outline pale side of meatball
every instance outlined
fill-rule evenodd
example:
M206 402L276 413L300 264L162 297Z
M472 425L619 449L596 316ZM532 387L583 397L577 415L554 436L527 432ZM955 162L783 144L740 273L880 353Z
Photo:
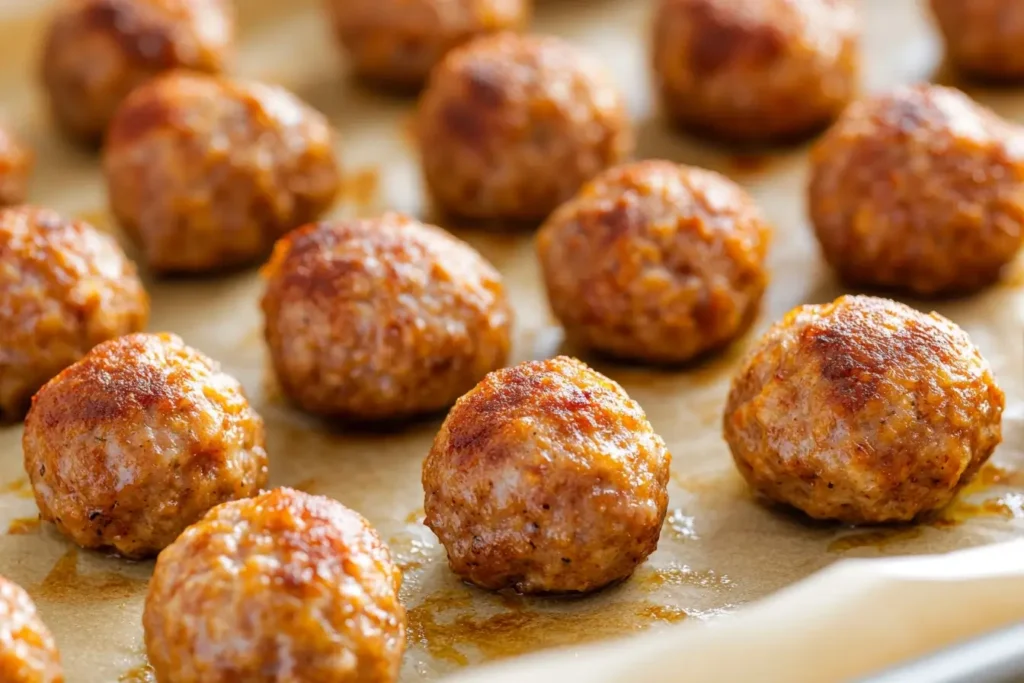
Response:
M381 538L363 517L334 500L284 488L249 499L220 505L187 530L159 556L149 589L143 619L148 657L160 683L279 683L284 682L395 683L405 643L405 613L398 596L402 578Z
M956 68L974 77L999 80L1024 80L1024 4L1016 0L931 0L932 10L945 42L947 57Z
M114 239L82 221L65 219L51 210L26 206L0 210L0 421L19 421L26 413L32 395L48 380L86 354L92 347L106 340L144 329L149 317L149 300L132 264Z
M550 304L571 340L616 357L658 363L681 363L728 343L746 330L755 318L768 280L765 263L771 230L750 196L739 186L718 173L662 161L643 161L610 169L586 185L577 196L558 209L541 228L536 243Z
M879 287L931 296L974 291L1000 278L1004 266L1014 259L1024 239L1024 137L1019 129L954 89L930 85L907 86L855 103L812 149L809 190L810 215L825 258L843 279L854 285Z
M121 225L141 246L150 269L165 273L208 272L249 264L267 256L275 240L292 229L318 217L331 206L340 188L340 172L333 148L335 135L325 117L280 87L205 75L178 72L159 77L133 93L118 111L108 134L103 160L110 204Z
M13 206L25 202L28 195L30 182L35 160L34 152L5 127L0 125L0 207Z
M500 274L472 248L441 229L393 212L376 219L334 221L306 226L281 239L265 272L268 284L262 301L266 336L276 374L285 395L307 412L348 421L401 419L445 409L489 372L505 365L510 347L512 313Z
M510 588L526 594L590 592L626 578L656 549L666 512L670 454L641 409L619 385L574 359L562 357L549 360L529 362L492 373L457 402L445 421L423 466L426 523L446 548L450 567L461 579L491 590Z
M630 156L635 144L623 97L605 71L587 56L559 38L503 34L480 38L450 52L432 73L419 104L416 130L425 182L438 208L448 213L473 219L542 220L596 174Z
M530 19L532 0L327 0L336 35L346 52L356 73L365 78L385 84L405 88L414 88L422 86L432 68L452 49L478 36L509 30L514 31L525 29Z
M734 379L724 414L724 434L739 470L751 487L769 500L793 506L813 518L852 523L906 522L950 503L957 491L970 481L1000 442L1004 395L995 382L990 367L964 331L937 313L925 314L890 300L850 295L827 305L799 306L774 326L747 356Z
M0 680L4 683L64 683L64 677L59 653L52 635L39 616L35 605L26 591L12 581L0 576Z
M154 556L216 504L255 495L268 481L263 419L250 407L240 383L220 370L218 364L170 334L132 334L99 345L84 358L58 375L38 392L27 417L23 439L24 462L42 518L82 547L115 551L129 559Z
M217 74L226 69L232 57L235 25L232 0L60 0L46 35L43 51L42 78L54 117L67 133L86 142L99 142L120 103L137 87L161 73L178 68Z
M764 142L803 136L816 131L836 118L859 89L861 24L853 0L659 0L654 26L654 74L666 115L678 124L733 141Z

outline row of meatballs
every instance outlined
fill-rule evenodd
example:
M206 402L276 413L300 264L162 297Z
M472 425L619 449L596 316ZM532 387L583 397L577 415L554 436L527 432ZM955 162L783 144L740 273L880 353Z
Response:
M336 501L285 488L260 493L268 475L262 423L239 386L212 361L171 335L134 334L103 343L47 384L37 395L26 422L23 454L41 515L77 543L136 558L159 553L144 609L143 622L148 658L160 683L325 680L392 683L397 679L405 638L405 613L398 596L402 578L387 548L365 519ZM826 305L800 306L774 325L742 361L725 405L722 430L740 473L764 499L799 508L812 517L858 523L907 521L947 505L987 460L1000 441L1004 398L985 360L963 331L947 319L883 299L852 295ZM573 358L559 357L492 371L455 403L439 431L422 467L425 523L441 540L454 573L481 588L536 594L588 593L626 578L656 549L667 510L670 454L640 408L618 384ZM62 682L55 644L24 590L0 578L0 674L7 683Z
M278 379L288 396L311 413L353 421L401 418L442 409L507 359L513 317L500 275L478 253L442 230L393 213L380 218L311 223L280 238L264 270L266 333ZM824 256L847 283L932 295L971 291L997 280L1018 252L1024 235L1024 140L1020 129L953 89L918 84L855 102L812 150L807 205ZM536 235L536 247L551 307L572 343L623 359L678 365L724 346L746 330L756 317L768 280L766 264L771 228L746 191L717 173L663 161L641 161L605 169L551 213ZM44 208L18 207L0 213L0 416L19 420L37 388L102 340L144 329L150 305L134 268L114 240L81 221L69 221ZM124 136L162 116L183 120L223 98L225 85L178 73L144 87L130 98L109 139L132 163L109 162L113 202L167 218L159 187L149 181L169 169L134 156ZM154 242L150 260L224 258L230 252L258 255L284 225L314 212L284 210L273 233L255 232L252 240L226 239L228 222L251 223L212 198L205 206L203 239L182 238L175 218ZM171 108L157 93L193 89L195 107ZM261 144L278 138L253 134L262 141L244 153L254 168L267 169ZM296 124L304 118L280 102L267 109ZM264 178L294 209L298 191ZM153 144L182 153L174 137L154 136ZM238 147L216 136L206 141L236 154ZM520 45L538 45L532 40L501 36ZM130 232L147 228L123 220ZM197 169L195 179L217 171ZM491 45L475 43L465 54Z

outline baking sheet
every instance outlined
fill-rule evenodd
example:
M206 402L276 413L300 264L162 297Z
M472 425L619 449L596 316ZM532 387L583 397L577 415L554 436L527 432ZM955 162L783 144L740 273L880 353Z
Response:
M920 307L935 308L966 328L991 362L1012 406L1006 419L1006 443L967 498L932 524L905 528L854 530L807 522L795 515L766 510L750 499L719 435L720 412L731 373L745 345L790 308L801 303L828 301L843 292L819 259L804 216L805 148L761 154L725 152L669 131L655 111L647 79L648 0L538 0L534 30L562 35L600 55L628 96L639 139L639 157L663 157L722 170L744 184L756 197L778 230L770 261L773 281L755 332L723 354L687 371L664 373L582 357L618 381L640 402L674 454L670 514L659 550L627 584L581 600L537 600L487 594L462 585L449 573L435 539L422 525L420 467L440 420L421 422L388 434L341 433L299 414L282 401L267 370L257 303L262 290L256 270L221 278L146 282L153 299L151 330L170 330L215 358L241 380L267 423L272 482L330 495L365 514L389 541L406 571L405 601L409 609L409 644L402 681L433 680L472 664L554 646L577 648L584 642L687 621L715 620L845 557L944 552L1009 539L1024 529L1024 456L1019 406L1024 395L1024 267L1014 267L1005 283L972 298ZM317 0L239 0L241 41L237 73L284 84L328 114L340 131L339 150L349 178L335 215L372 214L389 207L425 216L426 209L409 134L412 100L371 92L348 79ZM79 550L33 519L37 513L21 468L20 427L0 430L0 573L24 585L37 601L62 650L70 683L146 680L139 615L151 563L130 563ZM37 91L35 63L47 1L0 0L0 113L38 149L39 165L31 199L111 230L96 155L65 143L51 127ZM941 51L921 7L912 0L863 0L867 90L939 76ZM506 277L517 313L514 361L569 352L547 311L529 235L448 227L482 251ZM1024 122L1024 92L971 90L971 94L1006 116Z

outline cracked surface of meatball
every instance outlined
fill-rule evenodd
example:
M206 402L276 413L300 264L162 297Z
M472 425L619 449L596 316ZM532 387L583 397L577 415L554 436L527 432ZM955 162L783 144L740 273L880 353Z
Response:
M752 487L768 499L798 508L813 518L853 523L905 522L949 504L958 490L971 480L1001 440L1001 417L1005 400L986 361L963 330L936 313L926 315L899 303L873 297L845 296L828 305L799 306L774 326L746 358L734 379L724 413L724 434L740 472Z
M342 220L308 225L281 239L265 271L267 286L262 305L265 316L265 332L277 378L285 394L304 410L327 417L353 421L399 419L445 409L487 373L504 365L509 354L512 313L500 274L471 247L442 230L394 212L375 219Z
M399 87L419 87L425 82L430 71L449 51L475 37L507 30L523 30L529 22L532 0L327 0L336 35L346 51L356 73L368 79Z
M809 190L810 215L825 258L843 279L851 284L887 288L929 297L976 290L1000 278L1004 266L1014 259L1024 239L1024 137L1021 130L954 89L930 85L907 86L855 103L812 149Z
M931 6L938 26L944 38L947 57L956 68L974 77L999 80L1024 80L1024 5L1017 0L931 0Z
M191 527L158 557L146 602L143 620L148 658L160 683L274 683L287 682L348 683L393 683L397 678L405 641L405 613L398 596L402 578L381 538L363 517L334 500L289 489L276 489L253 498L220 505Z
M574 359L562 357L528 362L492 373L456 403L442 426L423 465L426 523L446 548L450 567L460 578L486 589L512 588L526 594L591 592L626 578L656 549L666 512L670 456L662 439L655 433L641 408L619 385Z
M64 679L60 656L52 635L39 616L34 603L26 591L12 581L0 576L0 680L4 683L63 683Z
M610 169L586 185L577 196L556 210L540 230L536 243L550 303L570 339L608 354L629 359L662 363L680 363L730 342L753 322L768 280L765 261L771 230L749 195L735 183L717 173L663 161L643 161Z
M69 134L86 141L99 143L118 106L131 91L160 73L177 68L217 74L227 68L233 50L235 17L231 0L60 0L45 40L42 69L44 83L55 118Z
M819 129L837 117L858 91L860 68L859 42L861 27L855 3L850 0L659 0L654 27L654 76L666 114L678 124L734 141L759 142L802 136Z
M25 415L32 395L46 382L104 340L144 329L149 315L149 300L132 264L114 239L82 221L65 219L51 210L27 206L0 209L0 420L17 421Z
M31 176L34 167L35 155L26 145L7 128L0 124L0 207L18 205L25 201L28 195Z
M54 523L59 531L84 548L111 550L131 559L154 556L216 504L256 494L267 482L267 465L263 420L250 406L238 381L221 371L218 364L170 334L131 334L99 345L77 363L60 373L37 393L27 417L23 439L24 462L42 519Z
M595 175L631 155L634 142L623 97L604 70L574 47L558 38L505 33L476 39L450 52L433 72L419 103L416 130L425 182L437 206L447 213L472 219L541 220Z
M107 138L103 159L110 206L123 227L139 244L151 269L161 272L204 272L250 264L266 256L277 238L327 211L340 189L340 172L333 148L335 135L325 117L281 87L211 76L178 72L161 76L134 92L117 112Z

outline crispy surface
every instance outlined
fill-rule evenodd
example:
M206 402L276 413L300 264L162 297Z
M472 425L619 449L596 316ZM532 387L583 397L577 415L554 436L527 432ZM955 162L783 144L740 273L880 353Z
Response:
M1024 238L1024 138L1019 130L959 91L934 85L907 86L855 103L812 149L809 191L810 214L825 258L848 283L905 290L921 295L938 295L975 290L999 278L1003 267L1014 258Z
M987 363L962 329L936 313L926 315L891 300L849 295L830 304L798 307L777 323L748 355L734 379L725 410L723 431L738 467L752 487L771 500L794 506L812 517L852 523L908 522L920 514L946 506L987 460L1001 440L1001 417L1005 401Z
M438 206L451 214L480 219L540 220L572 196L586 180L632 154L634 143L623 98L605 72L596 63L559 38L502 34L477 39L450 52L432 73L419 105L416 129L426 184Z
M931 7L937 23L945 42L947 58L960 70L980 78L1019 80L1024 79L1024 5L1018 0L931 0Z
M355 71L363 77L402 87L419 87L425 82L430 71L449 51L475 37L505 30L521 30L526 28L530 18L531 0L327 0L336 35L347 53Z
M644 161L613 168L586 184L577 196L556 210L540 230L536 243L551 306L570 338L589 347L623 358L662 363L682 362L728 343L748 327L755 317L768 280L764 264L771 230L748 194L737 185L718 173L662 161Z
M654 73L665 111L675 122L733 140L760 141L799 136L812 131L834 119L858 91L860 71L859 41L861 29L855 4L849 0L659 0L654 23Z
M472 248L440 229L393 212L377 219L332 221L306 226L281 239L265 272L268 282L262 305L265 316L265 331L276 373L285 394L308 412L355 421L400 418L445 409L487 373L504 365L509 351L512 313L499 273Z
M32 171L34 166L35 156L32 150L24 144L5 127L0 124L0 207L17 205L24 202L28 194Z
M27 206L0 210L0 391L0 421L20 420L28 408L30 399L37 389L100 342L144 328L149 316L149 300L132 264L112 237L105 235L83 221L65 220L53 211Z
M52 635L37 613L36 607L27 592L12 581L0 576L0 680L4 683L63 683L64 679L59 653Z
M162 72L177 68L214 73L225 71L230 60L234 38L234 11L230 0L61 0L48 31L43 54L42 74L53 114L67 133L87 141L98 142L122 100L136 87Z
M589 592L628 577L656 548L666 512L670 457L662 439L654 432L642 410L619 385L574 359L562 357L530 362L494 372L458 401L445 421L423 466L426 523L446 547L451 569L464 580L488 589L512 588L523 593Z
M280 87L176 71L154 80L132 94L119 109L108 134L103 160L111 209L128 233L141 244L150 268L164 272L210 271L256 261L267 255L277 237L327 211L338 193L341 178L333 150L334 134L326 118Z
M180 532L221 502L254 495L268 480L263 421L250 406L238 381L220 371L219 365L171 334L133 334L103 343L45 385L34 398L23 436L24 462L42 518L83 547L111 550L130 558L151 557L173 541Z
M397 597L402 578L381 538L361 515L330 499L281 488L250 499L220 505L187 530L159 556L146 600L143 620L148 656L160 683L388 683L396 681L405 641L405 612Z

